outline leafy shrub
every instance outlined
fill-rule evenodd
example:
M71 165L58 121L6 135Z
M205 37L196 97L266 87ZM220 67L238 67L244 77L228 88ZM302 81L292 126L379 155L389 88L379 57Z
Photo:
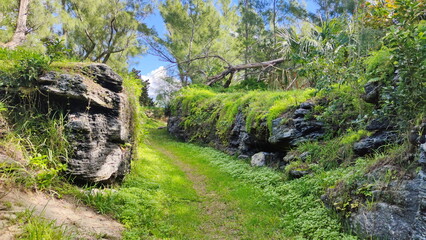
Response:
M367 69L372 76L379 79L383 84L381 95L381 109L378 114L387 116L400 126L401 129L405 130L413 124L413 119L425 114L425 108L423 107L426 103L426 83L424 80L426 76L426 24L424 12L425 6L425 1L395 0L387 0L368 3L366 23L381 28L387 28L387 34L382 39L382 47L380 51L375 52L366 61Z
M391 77L394 72L394 68L392 59L393 57L391 50L384 46L381 50L377 51L371 53L371 56L367 57L365 60L367 74L368 74L370 78L369 81L381 81L388 78L390 75Z
M335 137L344 133L349 129L358 129L363 127L368 119L369 115L368 114L372 112L373 108L372 104L367 103L360 98L362 89L350 86L351 85L341 85L335 84L331 86L323 89L318 92L317 97L327 102L321 105L316 106L315 110L315 114L317 114L319 120L323 121L328 132L329 137Z
M45 71L48 69L50 61L49 57L45 55L31 51L23 49L9 50L0 48L0 61L5 65L0 68L1 77L0 80L0 85L12 86L17 87L24 86L28 86L32 85L32 82Z
M69 57L70 52L71 54L71 49L69 49L65 46L64 41L56 37L57 38L48 38L42 39L43 44L46 48L46 55L50 58L50 62L61 60L67 57Z

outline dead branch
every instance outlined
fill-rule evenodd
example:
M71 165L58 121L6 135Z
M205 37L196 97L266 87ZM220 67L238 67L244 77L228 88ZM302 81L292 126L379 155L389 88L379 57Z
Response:
M262 68L274 66L277 64L284 62L285 60L284 58L280 58L278 59L272 60L264 62L253 63L236 65L236 66L229 65L227 69L217 75L208 78L208 80L207 85L210 86L215 83L221 80L227 76L231 74L231 78L227 80L227 82L231 82L233 74L242 70L254 68Z

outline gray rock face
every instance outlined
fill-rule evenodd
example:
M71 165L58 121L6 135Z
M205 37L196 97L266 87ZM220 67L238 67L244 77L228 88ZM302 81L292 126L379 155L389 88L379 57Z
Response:
M286 120L282 118L278 118L272 121L272 131L268 140L272 144L277 146L280 148L288 150L292 147L295 147L298 143L303 142L309 140L313 140L321 138L324 134L323 123L318 121L313 118L308 118L310 113L313 105L307 102L302 104L299 108L294 111L293 118L289 120L284 124L282 123Z
M379 83L377 82L368 82L364 87L365 93L363 96L364 101L374 104L378 104L380 96L380 89L381 87Z
M426 199L426 189L425 180L419 176L415 179L398 182L392 182L387 190L376 192L375 197L377 202L373 209L361 208L357 213L352 215L350 219L352 229L356 231L358 235L367 238L373 237L379 239L426 239L426 224L424 203Z
M421 143L419 149L419 162L421 169L416 177L411 180L403 180L390 182L388 186L385 190L381 190L373 191L374 200L378 203L372 209L362 208L356 213L351 216L350 221L351 226L358 235L367 238L388 239L403 240L408 239L422 240L426 239L426 143Z
M265 152L261 152L254 154L251 158L251 166L257 167L261 167L266 166L267 162L270 161L270 154Z
M393 129L393 127L390 123L388 119L384 118L380 118L372 120L368 125L367 124L366 130L371 131L380 131Z
M272 133L269 132L266 121L260 122L260 127L247 132L245 117L241 111L236 115L233 126L229 134L226 138L226 144L216 134L216 130L213 123L208 135L195 140L206 143L222 150L232 155L246 155L250 157L259 152L272 152L281 155L298 143L304 141L318 139L324 135L323 124L313 118L308 118L314 104L308 102L300 104L300 107L293 112L290 112L291 119L278 118L272 121ZM176 115L170 116L168 122L168 130L170 134L183 141L194 140L191 137L195 135L197 129L184 129L182 122L183 117L181 112L177 111ZM281 166L283 163L282 157L276 159L275 165Z
M83 72L85 72L85 75L92 77L95 81L103 87L112 91L117 92L121 92L123 88L122 85L123 80L121 77L105 64L92 64L83 68Z
M383 132L378 132L369 137L367 137L354 144L353 148L355 153L359 156L364 156L366 155L374 152L382 146L383 146L387 144L396 142L400 139L397 133L390 131L385 131Z
M130 125L131 117L129 105L126 97L122 92L122 78L111 70L106 64L92 64L82 69L84 74L63 74L55 72L50 72L40 78L39 82L41 91L48 96L50 101L59 105L69 112L67 119L67 127L73 152L68 163L68 171L76 180L86 182L110 182L123 177L129 171L130 165L131 149L125 145L130 141Z

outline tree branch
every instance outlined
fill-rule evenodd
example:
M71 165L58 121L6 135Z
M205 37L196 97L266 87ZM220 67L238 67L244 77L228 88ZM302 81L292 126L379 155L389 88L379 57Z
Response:
M227 75L232 74L231 76L231 80L232 80L232 76L233 74L242 70L254 68L269 67L283 62L286 60L283 58L273 60L264 62L242 64L234 66L229 65L227 69L217 75L208 78L208 80L207 85L210 86L226 77ZM228 79L229 83L230 79Z

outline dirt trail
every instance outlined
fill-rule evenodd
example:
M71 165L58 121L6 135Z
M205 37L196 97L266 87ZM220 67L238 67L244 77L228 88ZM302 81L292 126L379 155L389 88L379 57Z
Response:
M164 154L170 159L173 160L174 164L180 168L187 176L189 180L193 183L193 187L201 198L201 202L197 205L202 211L202 215L206 217L203 221L201 227L202 233L203 231L207 239L234 239L236 240L241 239L244 231L238 221L238 215L240 214L236 208L229 203L222 200L216 192L208 190L206 184L206 177L196 171L193 167L186 163L166 149L154 143L152 146Z
M71 201L53 198L42 193L24 192L16 190L7 190L0 188L0 240L14 239L16 234L21 233L19 222L14 221L19 213L28 210L33 211L33 215L41 216L46 219L55 221L56 225L64 227L69 232L77 239L121 239L121 234L124 229L122 225L106 216L98 214L89 208Z

